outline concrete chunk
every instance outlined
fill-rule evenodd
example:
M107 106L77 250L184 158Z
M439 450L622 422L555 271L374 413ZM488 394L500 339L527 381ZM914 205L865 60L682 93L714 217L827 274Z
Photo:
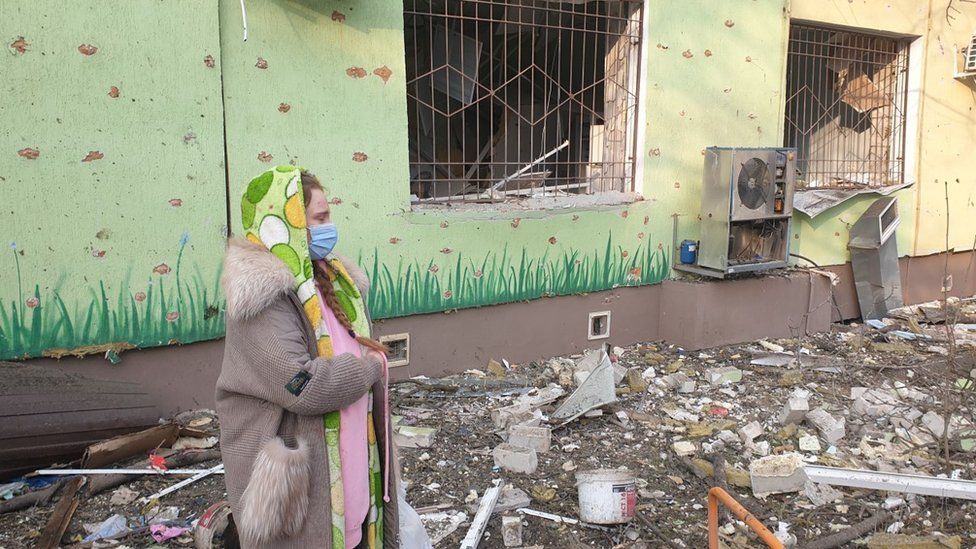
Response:
M509 433L508 443L513 446L532 449L540 453L545 453L549 451L551 443L551 429L548 427L537 427L525 425L514 425L509 428L508 435Z
M435 435L439 429L401 425L394 431L394 441L397 446L405 448L428 448L432 446L435 440Z
M821 436L831 445L835 444L843 438L846 433L846 422L844 418L836 419L832 415L822 408L818 408L807 413L805 420L818 430Z
M498 429L505 430L513 425L522 424L538 424L541 420L542 415L541 412L524 403L517 403L512 405L492 410L491 415L493 422Z
M680 441L673 443L672 448L678 456L689 456L694 454L696 450L695 446L692 442L688 441Z
M529 448L521 448L504 443L496 447L493 451L493 456L495 465L512 472L519 473L530 474L535 472L538 466L538 460L536 451Z
M813 435L805 434L798 438L798 446L801 451L819 453L821 450L821 446L819 438Z
M921 417L921 424L931 433L936 437L942 437L946 428L944 418L936 412L930 410Z
M518 547L522 546L522 522L520 517L512 516L503 516L501 529L504 547Z
M742 371L734 367L721 367L706 370L706 377L711 385L721 385L731 383L736 383L742 380Z
M802 460L798 453L785 454L768 456L753 461L749 468L753 493L758 496L779 493L799 492L804 490L807 479Z
M764 431L762 425L757 421L753 421L738 430L738 433L742 441L747 444L752 442L756 438L762 435Z
M784 425L795 424L801 423L809 411L809 402L807 398L798 396L790 396L779 416L779 422Z

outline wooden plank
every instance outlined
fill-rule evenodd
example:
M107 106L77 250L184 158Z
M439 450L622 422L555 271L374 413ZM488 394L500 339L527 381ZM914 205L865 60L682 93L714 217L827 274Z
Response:
M36 547L40 549L54 549L60 546L60 542L79 503L78 491L86 482L85 477L77 477L68 483L60 499L52 512L48 522L37 541Z

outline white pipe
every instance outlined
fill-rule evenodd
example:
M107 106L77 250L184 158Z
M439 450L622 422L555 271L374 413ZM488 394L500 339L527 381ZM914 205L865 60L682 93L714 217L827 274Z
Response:
M940 497L976 500L976 481L942 478L920 475L882 472L863 470L806 465L804 469L809 479L813 482L839 486L900 492Z
M486 491L482 499L478 510L474 518L470 527L460 545L460 549L477 549L479 543L486 527L489 519L500 497L502 489L505 483L503 479L498 479L494 481L494 486Z
M243 35L243 41L246 42L248 37L248 31L247 16L246 11L245 0L240 0L241 9L242 13Z
M34 475L45 476L91 475L123 474L130 475L194 475L207 470L205 469L173 469L163 470L147 468L145 469L43 469L35 471Z

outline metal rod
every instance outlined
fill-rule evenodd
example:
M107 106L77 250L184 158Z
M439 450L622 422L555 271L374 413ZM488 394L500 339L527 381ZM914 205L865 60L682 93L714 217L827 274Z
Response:
M224 474L224 465L223 463L206 470L204 470L190 478L181 481L150 496L142 498L140 501L147 502L157 499L176 491L183 487L196 482L204 478L213 474Z
M544 161L549 157L557 153L569 145L569 141L565 140L562 144L530 163L526 165L511 175L501 180L492 187L493 190L497 190L509 181L529 171L534 166Z

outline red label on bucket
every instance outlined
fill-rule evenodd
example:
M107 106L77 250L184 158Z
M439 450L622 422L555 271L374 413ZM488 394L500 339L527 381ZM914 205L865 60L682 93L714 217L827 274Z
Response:
M633 484L612 485L612 491L617 498L620 511L623 516L628 519L634 516L636 508L636 486Z

